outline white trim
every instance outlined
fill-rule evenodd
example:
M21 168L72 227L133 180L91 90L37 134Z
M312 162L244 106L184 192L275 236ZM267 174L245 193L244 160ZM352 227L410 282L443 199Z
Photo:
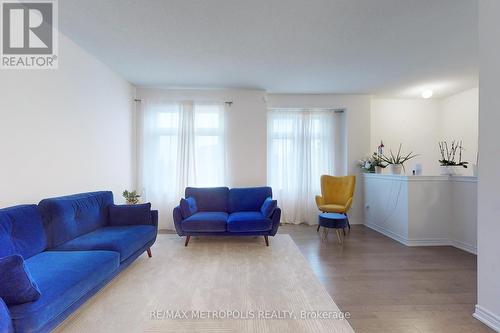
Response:
M452 240L451 243L452 243L451 245L467 252L477 255L477 247L474 246L470 244L460 241L456 240Z
M429 181L443 181L464 182L477 182L477 177L469 176L449 176L445 175L437 176L411 176L403 175L385 174L363 173L363 176L367 178L379 179L390 180L396 180L408 182Z
M379 226L375 224L366 224L364 225L382 234L399 242L405 245L407 245L407 238L382 227Z
M407 246L452 246L467 252L477 255L477 248L472 245L456 240L452 240L445 238L418 239L409 239L404 236L395 233L389 230L373 223L367 224L365 222L365 226L382 234Z
M480 305L476 304L475 309L475 313L474 311L473 317L477 319L489 327L498 332L500 332L500 316L494 314Z

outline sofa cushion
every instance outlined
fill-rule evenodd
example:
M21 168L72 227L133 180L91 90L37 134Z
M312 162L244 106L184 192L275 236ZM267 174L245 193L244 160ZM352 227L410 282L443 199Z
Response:
M20 304L37 300L40 296L40 291L36 283L31 276L31 275L24 262L23 257L18 254L14 254L6 257L0 258L0 296L8 305L16 304Z
M151 225L151 203L144 203L146 204L126 205L115 205L113 204L109 205L109 225L112 226L139 225Z
M77 237L99 228L108 224L108 206L113 203L113 196L112 192L106 191L101 192L95 192L78 194L42 200L39 204L46 227L48 243L49 248L57 246Z
M197 212L188 218L182 221L181 224L182 230L186 232L225 232L228 216L228 214L224 212Z
M267 231L271 230L272 225L272 221L268 218L264 217L260 211L254 211L250 212L236 212L229 215L228 219L227 228L229 232L256 232Z
M185 191L185 198L192 197L195 199L198 211L217 212L227 212L227 205L229 189L225 187L201 188L187 187Z
M233 188L229 190L228 201L228 211L229 213L245 211L259 211L266 198L272 197L272 189L269 187L251 187L247 188Z
M39 330L92 290L110 278L119 265L119 253L110 251L75 251L69 252L47 251L38 254L26 260L26 264L41 291L41 296L37 301L11 306L9 309L16 331L23 332L29 332Z
M150 225L138 225L134 226L113 226L103 227L84 235L80 236L57 247L50 250L59 251L79 251L102 250L114 251L120 253L120 261L122 262L139 250L150 241L155 239L157 231L155 227Z
M183 218L187 218L196 213L198 209L197 208L196 201L193 197L189 197L185 199L183 197L180 201L180 207Z
M277 207L277 201L272 199L271 197L268 197L264 202L260 210L263 215L268 218L270 218Z
M23 205L8 208L0 209L0 257L3 257L14 254L19 254L25 259L43 251L47 247L46 235L43 226L43 222L39 211L37 205Z
M4 301L0 298L0 332L5 333L12 333L14 332L14 328L13 328L11 319L9 311L7 306Z

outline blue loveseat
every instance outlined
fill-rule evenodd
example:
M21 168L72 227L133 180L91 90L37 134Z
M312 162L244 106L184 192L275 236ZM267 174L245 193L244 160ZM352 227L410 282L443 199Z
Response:
M276 201L272 199L272 188L266 187L234 188L230 189L226 187L204 188L187 187L185 191L185 198L181 200L181 204L173 209L173 218L176 231L179 236L186 236L185 246L187 246L191 236L211 235L264 236L266 245L269 246L268 236L273 236L277 233L281 215L281 210L277 205Z
M41 200L39 205L24 205L0 209L0 258L23 257L25 266L38 287L40 295L38 299L24 303L7 305L0 297L0 332L49 332L146 250L151 257L150 247L156 241L158 218L157 211L151 211L149 204L137 206L114 206L112 192L102 191Z

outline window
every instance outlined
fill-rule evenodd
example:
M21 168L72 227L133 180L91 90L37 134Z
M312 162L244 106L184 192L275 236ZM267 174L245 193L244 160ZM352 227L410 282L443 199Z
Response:
M268 182L273 189L275 195L283 209L282 221L290 223L314 222L316 217L315 195L320 193L320 175L325 174L332 174L334 161L334 142L335 114L333 110L304 109L295 110L285 109L271 109L268 114Z
M141 179L145 197L158 207L164 207L163 213L169 216L172 209L183 195L186 186L221 186L225 185L226 154L225 143L224 105L217 103L198 103L188 102L176 103L146 102L143 111L143 131Z

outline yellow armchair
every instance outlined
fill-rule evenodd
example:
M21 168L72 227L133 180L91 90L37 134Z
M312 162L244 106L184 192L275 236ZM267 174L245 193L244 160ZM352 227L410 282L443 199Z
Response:
M320 180L321 182L321 195L317 195L315 199L319 210L323 212L347 214L352 205L356 180L355 176L338 177L326 175L322 175ZM349 222L348 225L350 229Z

